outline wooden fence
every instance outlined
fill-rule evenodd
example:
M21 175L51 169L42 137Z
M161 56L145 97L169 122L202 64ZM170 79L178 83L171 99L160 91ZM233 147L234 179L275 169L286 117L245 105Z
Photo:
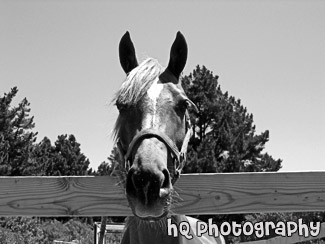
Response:
M218 174L194 174L182 175L179 181L175 187L181 199L172 211L179 214L220 214L274 212L321 211L325 211L325 172L282 172L280 173L240 173ZM71 177L0 177L0 216L124 216L131 215L124 193L123 189L116 184L117 180L108 176L95 177L89 176L83 177L73 176ZM325 237L325 226L323 223L319 236L305 238L295 234L291 237L277 237L267 240L252 242L248 244L290 244L317 238Z
M181 199L172 211L179 214L218 214L268 212L325 211L325 172L294 172L284 173L240 173L218 174L196 174L182 175L175 188ZM131 215L124 193L123 189L116 185L116 179L108 176L94 177L79 177L0 177L0 216L124 216Z

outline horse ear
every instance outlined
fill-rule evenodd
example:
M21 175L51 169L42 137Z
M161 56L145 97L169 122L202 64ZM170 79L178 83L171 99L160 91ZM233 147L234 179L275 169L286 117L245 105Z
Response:
M136 58L135 49L133 44L131 40L129 32L127 31L123 36L120 41L119 46L119 56L121 65L126 74L127 73L128 73L133 69L138 66L138 63Z
M186 63L188 50L186 41L183 35L178 31L174 42L172 45L170 53L170 58L169 63L167 69L178 79L185 66Z

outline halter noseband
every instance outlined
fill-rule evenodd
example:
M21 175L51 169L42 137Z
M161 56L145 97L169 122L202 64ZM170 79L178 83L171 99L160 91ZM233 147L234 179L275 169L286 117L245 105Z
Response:
M169 151L171 151L173 158L173 165L167 165L168 170L172 176L172 184L174 184L180 176L181 171L186 161L186 156L187 148L190 138L192 134L192 127L191 129L189 118L186 120L187 126L187 131L182 144L181 150L179 150L175 143L164 133L156 129L152 128L143 129L134 137L129 145L127 152L124 154L120 141L117 142L117 146L119 151L124 155L124 167L127 169L130 167L130 160L132 163L132 153L135 146L139 144L143 139L150 138L156 138L163 142L166 146ZM175 163L176 160L176 165Z

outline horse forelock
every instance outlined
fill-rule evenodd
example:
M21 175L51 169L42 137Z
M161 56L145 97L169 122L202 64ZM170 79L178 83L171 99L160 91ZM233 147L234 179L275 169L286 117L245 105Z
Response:
M116 104L132 106L137 104L137 103L141 98L145 94L152 84L159 76L163 72L163 68L158 62L158 61L152 58L148 58L143 61L140 65L133 69L127 76L121 87L118 91L115 97Z
M136 106L139 101L147 92L153 83L158 79L160 74L164 71L164 68L160 65L156 59L150 58L146 58L140 65L135 68L129 73L119 89L116 94L113 100L116 105L132 106ZM113 131L114 139L117 140L119 136L119 130L121 126L121 119L119 115L116 122L115 126Z

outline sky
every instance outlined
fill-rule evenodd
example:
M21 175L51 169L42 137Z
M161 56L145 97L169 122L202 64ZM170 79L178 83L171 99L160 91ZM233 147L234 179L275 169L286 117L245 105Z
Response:
M112 131L118 112L111 102L114 95L124 80L125 75L119 63L118 46L121 36L128 30L135 46L137 56L140 61L147 57L156 58L164 67L168 64L170 48L176 36L177 31L181 31L187 40L189 55L183 74L188 75L198 65L204 65L218 77L221 89L240 99L249 112L253 114L257 133L270 130L270 140L266 145L264 152L268 152L276 159L281 158L283 167L280 171L309 171L324 170L325 122L324 108L325 104L325 1L252 1L110 1L0 1L0 94L8 93L12 87L17 86L19 90L15 103L26 97L30 103L31 111L35 124L34 131L38 131L38 142L46 136L54 143L59 134L73 134L81 145L81 150L91 162L90 167L96 170L100 163L107 159L113 146Z

